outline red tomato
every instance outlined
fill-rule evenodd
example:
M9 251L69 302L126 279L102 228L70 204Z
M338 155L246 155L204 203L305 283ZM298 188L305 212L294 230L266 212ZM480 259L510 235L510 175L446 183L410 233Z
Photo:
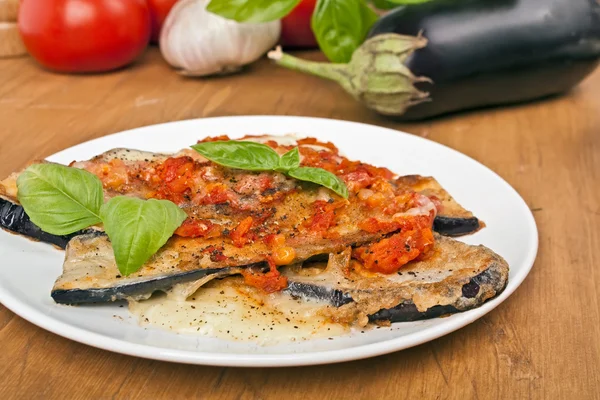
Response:
M21 36L28 51L41 65L53 70L63 72L101 72L120 68L130 63L142 53L149 42L151 26L149 8L145 0L22 0L19 11L18 23Z
M160 31L165 20L169 12L174 5L178 0L147 0L151 15L152 22L152 26L151 43L158 43L160 35Z
M302 0L287 16L282 19L281 40L283 46L290 47L304 47L311 48L318 47L317 41L311 28L311 17L316 5L317 0Z

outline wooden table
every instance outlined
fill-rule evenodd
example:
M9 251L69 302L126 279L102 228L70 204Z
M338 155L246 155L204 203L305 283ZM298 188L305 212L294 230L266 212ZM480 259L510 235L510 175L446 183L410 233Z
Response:
M522 286L496 310L463 329L422 346L380 357L337 365L297 368L261 369L221 368L183 365L140 359L103 351L64 339L34 326L0 306L0 398L67 398L74 397L139 399L156 398L281 399L329 398L333 399L508 398L599 398L600 390L600 69L568 96L520 106L474 112L424 123L404 124L390 122L362 108L332 83L278 68L264 61L235 76L202 80L183 79L169 69L154 49L132 68L105 75L87 76L56 75L42 70L27 58L0 61L0 177L22 167L31 159L43 157L86 140L135 127L176 120L227 115L262 114L301 115L353 120L400 129L450 146L484 163L503 177L520 192L534 212L540 232L538 261Z

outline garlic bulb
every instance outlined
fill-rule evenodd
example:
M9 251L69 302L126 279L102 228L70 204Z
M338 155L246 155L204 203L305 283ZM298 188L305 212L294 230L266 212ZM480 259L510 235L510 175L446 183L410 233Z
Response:
M203 76L233 72L261 57L264 53L275 45L279 38L281 27L280 20L257 24L249 23L239 23L208 12L206 7L210 0L179 0L170 12L161 31L160 44L161 52L168 63L179 69L182 74L190 76Z

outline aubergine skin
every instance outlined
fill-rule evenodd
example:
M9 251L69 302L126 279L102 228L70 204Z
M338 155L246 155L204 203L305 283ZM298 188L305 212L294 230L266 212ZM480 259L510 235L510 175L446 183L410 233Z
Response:
M433 227L434 231L446 236L459 236L472 233L480 229L480 221L475 217L468 218L452 217L437 215L434 220Z
M155 291L167 291L177 284L191 282L213 275L221 276L231 269L225 268L220 269L209 269L183 272L167 278L159 278L152 280L115 287L105 288L77 289L72 289L66 290L62 289L52 290L51 296L56 303L70 305L79 304L109 302L113 301L130 299L135 298L143 298Z
M416 85L419 89L430 93L431 101L415 105L397 119L403 120L419 120L462 110L529 101L565 92L576 85L595 69L600 59L600 3L595 0L464 0L459 1L436 0L422 4L400 7L383 16L372 28L369 37L385 33L396 33L406 35L418 35L421 31L428 40L427 46L414 52L405 63L413 74L430 78L433 83L421 82Z
M85 230L68 235L55 235L45 232L32 222L24 210L22 206L0 197L0 228L13 232L38 241L51 244L64 249L69 241L75 236L86 233L91 232L91 230Z
M373 322L378 321L403 322L434 318L455 313L462 312L452 305L436 305L424 311L419 311L414 303L410 301L406 301L392 308L386 309L382 309L373 314L369 315L369 321ZM475 298L479 292L481 283L498 281L494 271L487 270L472 279L462 287L462 299L471 299ZM507 283L505 282L496 288L498 294L503 291Z

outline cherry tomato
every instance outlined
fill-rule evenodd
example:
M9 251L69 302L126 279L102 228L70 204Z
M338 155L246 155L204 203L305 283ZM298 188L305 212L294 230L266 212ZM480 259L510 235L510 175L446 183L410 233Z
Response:
M281 40L283 46L290 47L302 47L311 48L318 47L317 41L311 28L311 19L317 0L302 0L287 16L282 19Z
M20 34L29 53L41 64L50 69L61 72L101 72L120 68L130 63L142 53L148 44L151 30L150 13L146 0L22 0L19 11L18 22Z
M165 20L169 12L174 5L178 0L147 0L151 15L152 22L152 26L151 43L158 43L160 35L160 31Z

